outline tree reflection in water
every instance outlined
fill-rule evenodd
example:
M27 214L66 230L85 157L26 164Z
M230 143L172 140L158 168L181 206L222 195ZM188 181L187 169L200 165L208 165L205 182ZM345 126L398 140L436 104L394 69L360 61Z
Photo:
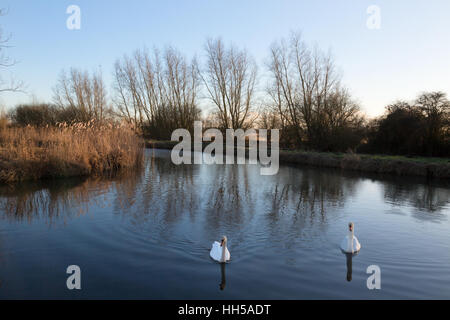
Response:
M394 207L412 207L411 216L416 219L424 221L440 222L447 220L447 215L441 211L448 205L450 197L450 193L445 184L439 183L430 184L414 183L414 179L402 179L401 181L389 182L384 182L383 184L385 201L389 203Z
M267 231L279 233L281 229L291 231L284 233L291 238L292 245L305 229L318 233L339 214L339 210L333 210L333 215L327 214L327 210L343 208L348 198L357 192L359 182L363 179L359 176L348 176L337 171L302 168L282 167L278 175L265 177L259 175L259 168L255 166L221 165L194 165L174 166L170 160L170 152L161 154L154 150L147 152L148 160L142 169L108 178L71 179L23 183L15 186L0 186L0 218L30 222L34 219L45 219L50 225L57 221L64 221L87 213L92 206L100 207L111 206L114 213L125 217L138 228L143 228L149 223L157 220L164 224L164 229L182 219L187 219L191 222L200 221L212 237L217 237L219 232L227 228L235 228L245 233L247 223L259 215L263 215ZM421 183L410 183L402 181L379 180L383 187L385 200L395 206L410 206L416 209L412 214L416 219L438 221L446 218L445 214L439 212L449 203L449 189ZM303 228L317 223L319 228Z
M66 180L59 180L23 183L12 186L4 186L0 187L0 210L4 213L2 217L12 220L25 221L32 222L33 219L44 219L50 224L59 219L64 219L85 213L88 208L88 204L90 199L93 195L91 191L92 187L92 180L88 183L80 179L68 179ZM76 213L74 208L78 208Z
M377 263L390 267L394 291L383 291L383 297L401 297L408 289L408 297L419 298L425 294L440 298L446 295L436 291L449 287L442 279L448 279L448 221L450 189L444 185L402 178L398 179L306 167L299 168L282 166L276 176L261 176L257 165L194 165L174 166L170 160L170 151L148 150L145 165L138 171L127 172L115 177L45 181L0 187L0 268L7 271L0 275L1 294L5 295L13 277L17 275L19 298L30 286L21 280L34 281L35 291L29 293L32 298L40 295L43 279L50 284L54 278L53 270L73 261L89 267L94 278L98 280L96 287L108 297L108 293L101 288L108 287L110 279L119 279L117 297L129 296L129 286L141 288L134 297L185 297L195 293L197 298L208 296L219 299L225 296L249 298L271 292L270 298L308 297L315 291L317 298L337 297L362 298L367 290L353 291L359 281L366 282L366 275L359 267ZM349 217L357 217L365 250L355 261L353 274L352 256L346 256L346 269L337 247ZM232 258L231 264L218 266L208 258L211 242L227 234ZM421 271L421 277L415 277L423 291L415 294L413 286L408 287L410 275ZM389 251L379 249L392 241L392 247ZM329 286L330 292L319 292L315 289ZM33 277L40 271L44 278ZM344 286L344 277L352 283ZM425 225L422 220L436 222ZM383 212L403 215L389 216ZM436 245L431 251L429 243Z

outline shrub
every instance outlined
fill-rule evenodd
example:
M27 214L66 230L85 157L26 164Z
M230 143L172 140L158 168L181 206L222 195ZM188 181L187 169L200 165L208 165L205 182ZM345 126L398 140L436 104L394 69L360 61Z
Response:
M14 124L20 126L25 126L29 125L37 127L50 125L53 126L57 124L58 118L58 109L56 106L49 104L32 104L30 105L20 105L15 108L11 113L10 117Z

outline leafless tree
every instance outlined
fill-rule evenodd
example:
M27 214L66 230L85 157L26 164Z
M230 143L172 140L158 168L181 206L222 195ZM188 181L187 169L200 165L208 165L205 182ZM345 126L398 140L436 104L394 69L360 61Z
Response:
M316 48L310 49L297 33L293 33L288 41L283 40L276 42L271 46L269 64L269 68L271 75L271 83L268 89L268 93L272 100L272 105L279 113L282 123L287 127L294 129L298 144L305 143L314 148L321 148L321 143L337 128L351 124L351 121L356 120L359 113L359 107L351 99L349 93L340 85L340 76L335 70L333 60L330 54L325 54Z
M269 129L279 129L283 128L283 124L281 120L281 118L278 112L277 112L271 108L264 108L259 114L258 124L259 128L271 130Z
M89 121L93 119L103 121L107 115L108 109L106 97L107 93L103 80L101 72L93 72L92 75L87 71L81 71L72 67L68 74L63 70L60 75L57 85L53 88L54 94L54 98L55 104L61 108L70 109L76 113L75 121Z
M23 90L24 85L22 81L18 81L11 77L10 76L8 80L4 79L4 73L6 73L8 69L16 64L16 61L11 58L7 55L6 56L5 50L10 47L8 44L11 38L10 34L6 36L0 26L0 93L5 92L19 92ZM0 8L0 17L5 15L5 10Z
M165 81L166 85L165 95L167 101L167 105L170 109L169 117L173 117L173 128L181 128L192 129L195 120L199 119L199 110L196 102L199 85L199 75L197 62L194 58L190 65L186 62L184 57L172 48L166 50L164 58L166 71L166 77Z
M155 48L151 54L147 51L136 51L132 57L125 56L116 62L114 71L115 85L115 104L119 113L131 123L142 129L149 128L149 134L156 138L169 138L172 131L178 128L192 129L194 121L199 118L200 112L197 106L197 97L199 85L199 75L197 62L194 58L189 62L182 54L173 48L166 48L162 54Z
M209 97L217 108L217 114L221 123L222 129L231 128L236 129L248 127L254 100L255 87L257 72L257 67L254 61L245 50L240 50L233 46L226 48L221 39L211 39L207 41L206 48L207 59L205 71L202 75L203 81L207 90Z

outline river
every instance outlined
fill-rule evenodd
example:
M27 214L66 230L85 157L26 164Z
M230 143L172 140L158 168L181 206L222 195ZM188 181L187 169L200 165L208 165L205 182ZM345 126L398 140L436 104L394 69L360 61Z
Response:
M450 299L450 185L410 178L373 176L317 168L281 166L278 175L261 177L259 165L173 165L170 160L170 151L147 149L145 163L142 169L109 178L72 179L26 183L0 187L0 299ZM339 248L350 221L355 222L355 233L362 246L360 253L354 257L344 255ZM221 265L209 259L209 251L213 242L223 235L227 236L231 260L227 265ZM75 264L81 268L81 290L68 290L66 268ZM366 269L373 265L380 267L381 290L368 290Z

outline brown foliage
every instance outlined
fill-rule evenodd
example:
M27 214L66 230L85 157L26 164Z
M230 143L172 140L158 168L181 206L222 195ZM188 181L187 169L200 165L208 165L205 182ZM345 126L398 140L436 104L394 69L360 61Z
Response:
M57 127L45 127L37 128L29 126L22 128L7 128L0 131L0 182L9 182L47 178L56 178L73 176L98 175L107 172L113 172L123 168L131 168L140 164L143 156L142 142L128 125L98 125L93 121L86 123L80 123L69 125L65 123L61 124Z

